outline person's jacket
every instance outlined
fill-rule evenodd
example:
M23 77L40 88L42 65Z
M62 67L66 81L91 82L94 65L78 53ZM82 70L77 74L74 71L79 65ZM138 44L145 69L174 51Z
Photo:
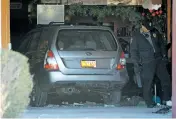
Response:
M155 42L154 41L155 53L151 44L140 31L139 29L138 31L134 32L131 42L130 47L130 52L131 58L133 62L134 63L141 64L149 62L152 60L157 59L155 58L160 58L161 56L161 58L166 55L166 50L164 44L164 42L160 34L158 33L160 32L155 31L151 32L151 37Z

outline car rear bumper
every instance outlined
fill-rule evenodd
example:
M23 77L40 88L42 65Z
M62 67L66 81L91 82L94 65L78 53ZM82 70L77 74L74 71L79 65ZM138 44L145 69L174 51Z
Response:
M114 73L116 74L110 75L65 75L60 72L56 71L49 72L45 72L42 79L40 81L41 87L43 87L46 91L46 89L50 89L54 87L64 86L69 85L74 85L85 86L85 85L89 87L100 87L98 88L106 87L104 88L111 87L115 87L120 89L127 83L128 79L128 75L126 70L121 71Z

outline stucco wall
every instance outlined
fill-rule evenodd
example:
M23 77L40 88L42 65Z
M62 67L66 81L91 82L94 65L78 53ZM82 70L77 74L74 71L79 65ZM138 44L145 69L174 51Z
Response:
M1 37L2 39L1 32L1 27L0 29L0 48L2 48L2 42ZM0 14L0 26L2 26L1 23L1 11ZM1 9L1 1L0 3L0 11Z

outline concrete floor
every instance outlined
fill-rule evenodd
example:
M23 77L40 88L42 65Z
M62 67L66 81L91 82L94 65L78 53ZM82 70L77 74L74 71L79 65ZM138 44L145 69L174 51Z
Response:
M21 117L24 118L170 118L172 117L172 113L170 112L166 114L155 114L151 112L158 110L157 108L150 109L145 107L112 107L108 106L102 107L100 106L90 107L68 106L50 106L46 107L40 108L35 108L29 107Z

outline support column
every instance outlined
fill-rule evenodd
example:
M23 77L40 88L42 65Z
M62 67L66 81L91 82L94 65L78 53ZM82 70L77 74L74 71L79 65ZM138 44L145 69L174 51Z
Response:
M171 22L172 18L171 13L172 7L171 9L172 4L171 6L171 0L167 0L167 43L170 43L171 41ZM168 51L168 58L170 59L172 54L171 53L171 47Z
M172 55L172 99L173 105L172 109L173 108L172 110L173 118L176 118L176 52L175 54L176 48L176 0L172 0L172 52L173 50Z
M171 0L167 0L167 39L169 43L171 39Z
M10 0L1 0L1 42L2 48L11 49L10 38Z

